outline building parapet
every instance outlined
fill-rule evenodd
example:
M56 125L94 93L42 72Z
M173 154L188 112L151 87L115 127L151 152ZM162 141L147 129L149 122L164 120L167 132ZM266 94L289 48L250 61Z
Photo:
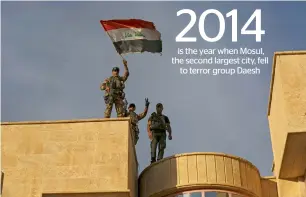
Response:
M146 168L140 175L139 180L140 196L153 197L158 197L171 195L177 192L200 189L212 189L225 190L235 192L252 197L261 197L261 181L258 169L250 162L242 158L221 153L205 153L201 152L199 153L189 153L176 155L166 158L155 163Z

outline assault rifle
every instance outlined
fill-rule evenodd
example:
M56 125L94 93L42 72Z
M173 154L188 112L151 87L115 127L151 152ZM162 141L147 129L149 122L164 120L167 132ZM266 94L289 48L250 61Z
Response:
M108 95L106 96L104 96L105 103L108 104L111 102L113 102L114 93L116 84L115 83L113 77L111 77L111 78L108 82L107 80L107 84L106 84L109 89L108 91Z
M115 87L116 85L114 81L114 79L112 76L111 79L109 83L110 83L109 86L109 102L112 102L113 100Z
M127 117L128 113L128 100L127 102L126 98L124 98L124 107L123 105L125 117Z

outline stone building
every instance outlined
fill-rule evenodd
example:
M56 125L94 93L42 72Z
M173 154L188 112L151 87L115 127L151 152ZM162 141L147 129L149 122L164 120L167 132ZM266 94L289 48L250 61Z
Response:
M2 158L1 162L4 175L2 197L306 197L306 97L306 51L275 52L271 84L271 92L269 100L268 115L274 158L273 171L274 177L261 177L259 171L255 166L245 159L230 155L218 153L192 153L175 155L164 159L149 166L138 176L138 166L136 153L132 140L132 135L129 130L129 119L110 119L28 122L13 122L1 124L2 143L1 148Z

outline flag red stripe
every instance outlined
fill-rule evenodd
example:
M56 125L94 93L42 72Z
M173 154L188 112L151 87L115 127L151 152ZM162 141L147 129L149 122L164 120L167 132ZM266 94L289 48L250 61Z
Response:
M129 19L125 20L100 20L100 22L105 31L114 30L112 29L129 28L145 28L153 30L156 30L155 26L153 22L146 21L138 19Z

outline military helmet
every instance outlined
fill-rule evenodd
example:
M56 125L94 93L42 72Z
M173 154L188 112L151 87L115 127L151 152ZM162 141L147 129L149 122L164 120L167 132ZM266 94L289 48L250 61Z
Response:
M163 106L162 103L159 103L155 106L158 107L162 107Z
M128 108L135 108L136 107L134 103L131 103Z
M120 71L119 67L113 67L112 70L113 71L119 72Z

